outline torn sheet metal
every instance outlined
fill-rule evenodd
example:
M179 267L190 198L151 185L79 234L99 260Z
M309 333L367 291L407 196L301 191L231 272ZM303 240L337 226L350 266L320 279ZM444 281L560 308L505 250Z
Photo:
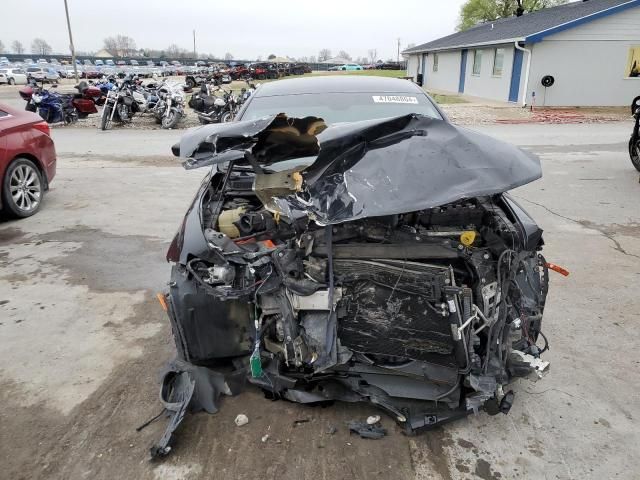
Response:
M285 160L317 156L311 165L301 172L304 180L302 191L271 199L285 216L296 210L305 211L320 224L335 224L362 218L389 215L435 207L464 198L496 194L530 183L542 176L539 158L516 147L475 132L454 126L444 121L414 114L393 118L336 124L324 129L321 119L310 117L303 119L288 118L281 114L258 120L203 127L185 135L180 144L180 155L188 157L184 167L192 168L243 159L246 153L252 154L260 165L269 165Z
M317 155L319 151L319 144L316 135L327 127L322 119L316 117L290 118L283 114L278 114L251 121L207 125L189 130L172 149L173 154L187 159L182 164L187 170L230 161L243 161L249 153L261 164L271 164L286 160Z

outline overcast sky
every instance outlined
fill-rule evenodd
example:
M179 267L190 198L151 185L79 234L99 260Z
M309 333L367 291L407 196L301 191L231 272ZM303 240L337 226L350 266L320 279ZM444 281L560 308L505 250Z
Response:
M321 48L330 48L334 56L342 49L354 57L367 56L367 49L376 48L381 59L395 58L397 37L401 38L402 48L411 43L419 44L453 32L462 0L314 0L221 0L108 0L104 2L92 0L68 0L76 51L96 51L102 48L105 37L120 33L133 37L138 48L162 49L174 43L188 50L193 48L192 29L196 30L197 51L222 56L229 51L235 58L254 59L260 55L265 58L271 53L296 57L316 55ZM32 39L39 36L48 42L56 53L69 53L63 0L2 0L0 19L0 39L8 50L13 40L20 40L29 54Z

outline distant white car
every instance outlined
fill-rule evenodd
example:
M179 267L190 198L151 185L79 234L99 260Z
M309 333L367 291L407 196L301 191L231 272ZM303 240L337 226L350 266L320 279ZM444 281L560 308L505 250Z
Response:
M61 78L59 74L54 68L40 67L35 66L33 67L28 67L26 70L27 77L31 77L38 81L51 82L51 83L56 82Z
M20 84L18 85L27 84L27 76L24 70L20 68L0 68L0 84L5 83L11 85Z

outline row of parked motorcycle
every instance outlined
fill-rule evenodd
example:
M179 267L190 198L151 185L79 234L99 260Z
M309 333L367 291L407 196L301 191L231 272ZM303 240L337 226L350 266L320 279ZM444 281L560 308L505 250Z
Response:
M248 80L248 87L242 89L239 95L223 87L218 79L214 77L202 79L195 94L191 86L169 81L143 83L137 76L128 76L123 79L118 79L114 77L104 78L97 82L89 81L82 81L74 87L78 92L71 94L64 94L56 91L57 85L53 85L50 90L34 81L19 91L20 96L27 102L26 110L39 113L41 117L49 123L61 123L69 124L98 112L98 107L102 107L100 114L100 130L106 130L112 128L114 124L123 124L130 123L136 114L151 114L162 128L167 129L175 128L185 114L185 93L193 93L188 103L191 108L195 110L201 124L233 121L239 109L256 87Z

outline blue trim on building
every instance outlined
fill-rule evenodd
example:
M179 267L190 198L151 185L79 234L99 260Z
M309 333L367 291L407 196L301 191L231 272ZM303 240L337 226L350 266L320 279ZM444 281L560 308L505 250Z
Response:
M513 65L512 70L510 85L509 95L508 100L511 102L517 102L519 97L519 90L520 86L522 69L523 61L523 50L514 49Z
M590 22L602 18L627 10L627 9L640 6L640 0L632 0L627 3L618 5L605 10L600 11L585 17L580 18L557 26L541 32L536 33L525 38L525 43L534 43L542 41L546 37Z
M467 49L463 49L461 52L460 73L458 93L464 93L466 74L467 59L468 51Z

